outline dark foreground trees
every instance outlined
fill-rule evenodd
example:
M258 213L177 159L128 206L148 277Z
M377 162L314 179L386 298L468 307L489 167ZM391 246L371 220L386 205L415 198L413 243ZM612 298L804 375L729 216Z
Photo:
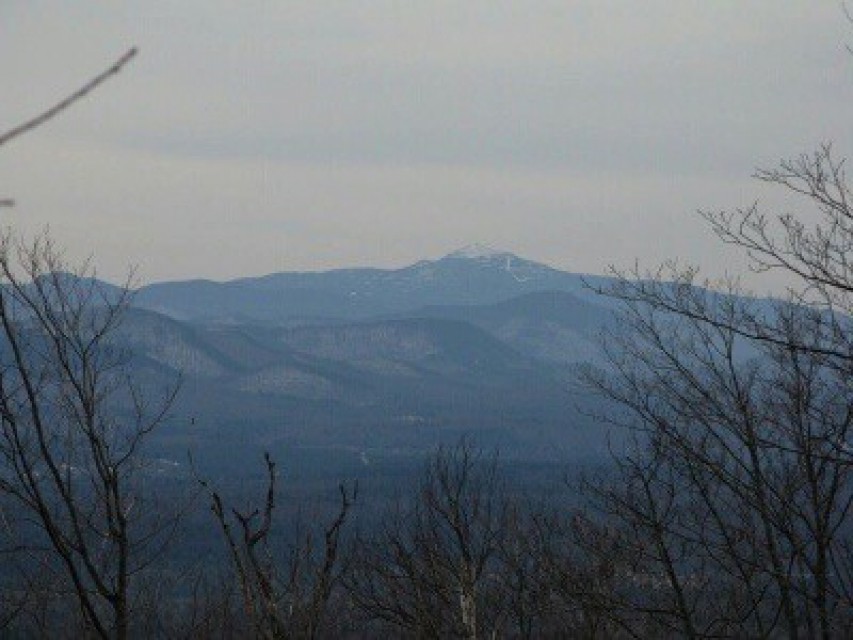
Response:
M174 520L154 499L147 486L141 448L148 435L160 424L174 397L174 388L153 403L128 374L126 355L115 341L115 332L128 305L128 288L105 289L86 268L71 273L57 250L45 235L28 244L6 231L0 238L0 500L4 516L2 540L9 563L4 571L7 592L35 599L46 624L51 610L71 628L85 629L99 637L126 637L134 607L134 578L157 559L173 528Z
M594 560L586 561L578 552L579 520L560 508L514 489L505 477L495 455L488 455L466 439L453 446L443 447L428 459L417 486L384 514L376 529L362 533L354 543L352 565L344 580L357 628L378 637L458 638L612 637L616 629L594 599L586 597L592 584L599 587L608 579Z
M821 354L797 348L799 344L816 342L831 323L820 311L779 303L758 312L745 300L686 288L670 298L702 312L704 317L677 315L644 303L629 303L626 317L631 331L608 342L614 370L587 376L596 389L627 411L612 417L632 433L617 458L620 479L610 486L588 485L587 490L604 516L599 526L615 529L631 560L624 583L610 597L623 625L647 633L650 625L661 633L677 632L692 637L753 635L830 636L850 629L853 565L849 556L851 483L849 457L841 455L851 435L853 392L845 376ZM743 317L762 313L777 338L771 342L743 340L736 331Z
M212 489L206 481L202 483L210 498L210 506L227 549L231 572L242 607L233 617L233 632L267 639L328 637L344 628L346 623L340 589L342 577L348 569L349 557L343 553L341 539L357 494L357 487L350 490L340 484L340 506L337 514L320 533L312 528L296 532L291 541L274 547L274 526L273 519L277 498L276 464L266 455L267 486L262 506L240 509L226 505L220 493ZM343 609L336 615L328 609L334 604Z
M497 472L495 460L487 461L469 444L464 442L454 448L441 449L429 462L413 497L389 510L377 531L369 533L358 541L355 553L357 560L349 579L349 592L367 620L387 623L391 628L418 636L475 638L502 634L507 628L500 584L496 572L502 542L509 536L510 503Z
M139 594L136 577L159 557L174 527L174 514L157 504L147 486L141 449L148 436L162 421L174 398L174 387L155 400L141 390L128 369L128 360L114 336L129 305L130 287L108 287L98 282L88 264L76 269L69 267L46 233L29 242L7 228L0 233L0 490L3 604L8 608L3 623L26 620L17 626L29 633L127 637ZM42 113L0 134L0 147L40 127L117 74L137 53L132 48L106 70ZM12 206L11 199L3 199L1 206Z
M621 570L625 578L617 590L603 595L620 626L634 633L680 634L685 636L840 637L853 632L853 557L851 553L851 421L853 417L853 327L851 321L853 211L842 163L826 145L815 153L782 163L778 169L758 172L758 178L787 189L811 207L807 214L767 216L755 206L740 211L703 214L723 241L746 249L757 271L783 270L792 285L786 301L750 300L734 281L710 291L693 269L668 268L652 274L618 274L615 286L602 292L623 302L623 331L606 339L610 369L585 373L590 386L621 408L607 417L631 436L616 449L620 474L615 484L587 486L600 515L591 526L614 537L631 560Z

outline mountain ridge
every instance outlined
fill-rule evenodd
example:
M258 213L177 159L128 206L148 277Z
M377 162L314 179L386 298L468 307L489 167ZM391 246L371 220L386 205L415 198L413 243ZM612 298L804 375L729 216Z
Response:
M468 434L475 434L479 442L501 448L508 457L541 459L606 455L606 433L589 419L591 398L575 392L574 369L582 362L595 362L597 332L607 324L612 309L584 284L591 277L560 271L500 250L474 245L433 260L423 260L399 269L356 268L314 272L288 272L222 282L195 280L151 284L136 291L115 341L128 351L137 377L154 394L180 380L182 388L169 423L156 438L163 455L177 457L190 438L196 446L222 452L223 443L246 442L258 447L292 446L379 451L419 450Z
M586 289L585 282L600 278L556 270L543 264L521 258L511 253L473 245L450 253L436 260L422 260L399 269L357 268L301 272L283 272L222 282L192 280L150 284L136 291L134 304L183 320L216 324L235 324L254 322L268 325L310 323L326 318L363 319L378 315L398 313L429 305L491 304L527 293L549 290L569 292L581 298L593 299L594 294Z

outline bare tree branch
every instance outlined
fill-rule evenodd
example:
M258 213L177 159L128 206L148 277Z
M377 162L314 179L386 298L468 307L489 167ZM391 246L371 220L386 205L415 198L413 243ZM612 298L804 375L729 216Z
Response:
M104 82L121 71L124 66L134 58L138 51L135 46L122 55L116 62L103 72L95 77L71 94L40 114L1 134L0 135L0 146L6 144L15 138L44 124L87 95Z

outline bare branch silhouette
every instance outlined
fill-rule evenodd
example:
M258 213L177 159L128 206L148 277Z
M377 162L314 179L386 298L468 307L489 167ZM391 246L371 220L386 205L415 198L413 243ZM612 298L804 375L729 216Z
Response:
M104 82L121 71L123 67L133 59L138 52L137 48L133 47L121 56L116 62L103 72L90 80L84 85L49 109L0 135L0 147L15 138L44 124L81 99L85 97L92 91Z

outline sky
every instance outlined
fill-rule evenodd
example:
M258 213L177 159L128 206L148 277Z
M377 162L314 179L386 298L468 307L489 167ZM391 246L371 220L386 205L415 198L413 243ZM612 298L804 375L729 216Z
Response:
M228 279L280 271L362 266L398 267L478 242L574 272L602 273L610 266L655 265L669 258L700 265L710 277L745 269L743 256L717 242L696 210L729 210L759 201L769 212L807 208L750 178L753 172L832 140L841 155L853 149L853 56L844 47L853 41L853 27L835 0L561 0L300 1L60 2L0 0L0 74L6 87L0 105L0 130L8 129L50 105L108 66L132 45L141 52L126 70L49 124L0 148L0 197L15 197L15 208L0 210L4 224L27 235L48 228L71 262L91 256L100 276L117 281L133 266L141 282L191 278Z

